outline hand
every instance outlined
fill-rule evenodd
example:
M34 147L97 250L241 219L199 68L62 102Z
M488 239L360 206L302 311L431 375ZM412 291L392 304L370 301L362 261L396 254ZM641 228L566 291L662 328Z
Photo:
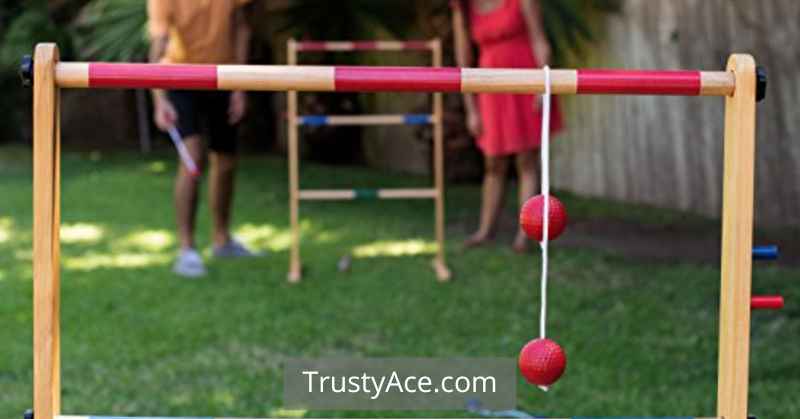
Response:
M154 121L156 125L160 130L165 132L176 125L178 118L177 113L172 103L166 98L163 97L156 100L154 105Z
M466 124L469 132L474 138L480 137L482 133L482 122L479 114L475 111L468 111L466 116L467 118Z
M241 91L234 91L230 96L230 102L228 112L228 120L229 124L234 125L240 122L246 113L247 105L247 100L245 92Z

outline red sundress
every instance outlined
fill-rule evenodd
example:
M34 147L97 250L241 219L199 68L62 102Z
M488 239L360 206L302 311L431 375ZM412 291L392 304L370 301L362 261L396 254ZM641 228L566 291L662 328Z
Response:
M477 144L486 156L503 156L539 148L540 144L542 112L539 99L532 95L494 94L478 94L478 104L484 130ZM479 66L487 68L536 68L541 67L540 61L534 54L529 33L520 2L525 0L503 0L503 4L495 10L485 13L478 12L475 7L470 7L469 28L472 38L478 45L480 53ZM558 102L554 96L551 103L551 133L558 133L563 127L563 121Z

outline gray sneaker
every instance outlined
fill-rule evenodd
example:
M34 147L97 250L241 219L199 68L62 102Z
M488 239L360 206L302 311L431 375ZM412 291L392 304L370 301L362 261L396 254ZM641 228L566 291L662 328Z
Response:
M217 258L246 258L262 256L264 254L254 252L248 249L238 240L231 238L228 242L223 245L218 247L214 247L213 252L213 256Z
M206 275L206 270L201 256L194 248L181 250L177 258L173 267L173 272L180 276L188 278L198 278Z

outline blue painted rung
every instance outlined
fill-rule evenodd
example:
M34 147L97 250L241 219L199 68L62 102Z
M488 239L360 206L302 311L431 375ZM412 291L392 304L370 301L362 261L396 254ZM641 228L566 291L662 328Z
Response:
M313 126L323 126L328 124L328 116L324 115L308 115L306 116L300 117L298 121L300 125Z
M404 123L407 125L426 125L431 123L431 115L425 114L408 114L404 116Z
M753 247L752 254L753 260L776 260L779 255L779 251L778 246L774 245L769 245L765 246L757 246Z
M348 125L393 125L397 124L408 125L427 125L433 123L433 116L429 114L405 114L401 115L310 115L298 116L297 121L298 125L309 126Z

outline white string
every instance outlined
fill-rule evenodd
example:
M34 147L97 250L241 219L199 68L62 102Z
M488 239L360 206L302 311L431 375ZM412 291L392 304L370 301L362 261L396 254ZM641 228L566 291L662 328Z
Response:
M540 245L542 254L541 285L540 337L545 339L546 335L547 288L548 270L549 215L549 200L550 190L549 167L550 108L551 100L551 85L550 68L546 65L543 69L545 78L545 93L542 98L541 151L541 193L544 199L543 212L543 236Z
M180 158L184 164L193 176L199 175L199 171L197 166L193 160L180 135L177 129L173 126L168 129L168 133L171 139L175 146Z

